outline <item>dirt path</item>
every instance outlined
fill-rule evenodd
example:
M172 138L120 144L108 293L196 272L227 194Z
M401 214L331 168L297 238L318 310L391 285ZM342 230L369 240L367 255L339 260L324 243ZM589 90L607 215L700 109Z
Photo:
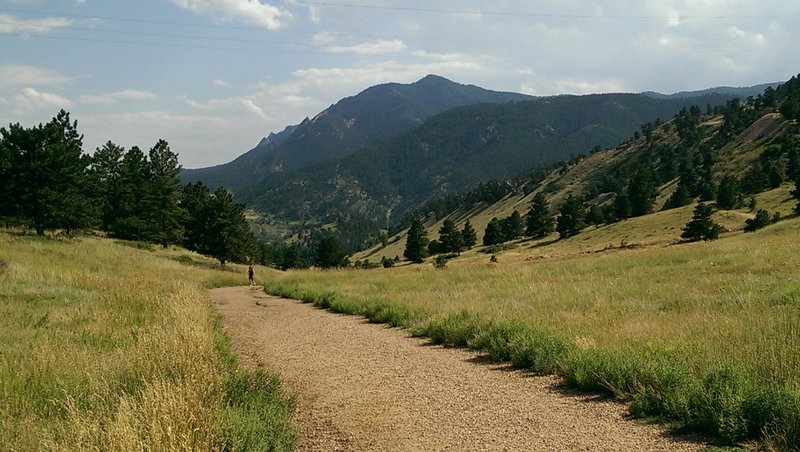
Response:
M266 366L279 372L290 389L299 395L295 421L302 432L298 450L597 450L697 450L699 445L671 437L658 428L625 419L625 408L618 404L595 400L590 396L564 394L553 377L533 377L499 366L483 364L474 352L428 345L425 340L411 338L404 331L367 323L364 319L327 312L299 302L272 297L249 287L213 289L212 297L243 363L252 367Z

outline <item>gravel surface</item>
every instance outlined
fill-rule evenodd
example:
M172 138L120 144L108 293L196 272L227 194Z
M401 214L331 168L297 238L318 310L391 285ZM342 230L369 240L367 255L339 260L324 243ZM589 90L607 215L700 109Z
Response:
M703 446L686 438L672 436L657 427L626 419L625 406L586 395L577 395L563 389L556 378L530 376L502 365L485 364L474 351L433 346L423 339L411 338L405 331L368 323L362 318L337 314L295 301L268 296L260 288L237 287L211 290L212 298L244 366L263 367L279 372L290 390L298 395L298 401L294 421L302 433L297 450L448 450L585 450L632 451L697 450Z

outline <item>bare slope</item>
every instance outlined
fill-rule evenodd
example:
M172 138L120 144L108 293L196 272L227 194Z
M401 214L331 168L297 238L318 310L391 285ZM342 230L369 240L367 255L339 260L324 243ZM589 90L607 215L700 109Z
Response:
M700 445L674 439L655 427L641 425L624 419L625 408L617 404L563 393L553 377L532 377L500 367L477 364L477 354L464 350L427 346L424 340L411 338L403 331L370 324L359 318L334 314L295 301L276 298L248 288L227 288L212 291L212 296L237 349L246 364L254 367L272 363L299 396L296 420L302 432L299 450L695 450Z

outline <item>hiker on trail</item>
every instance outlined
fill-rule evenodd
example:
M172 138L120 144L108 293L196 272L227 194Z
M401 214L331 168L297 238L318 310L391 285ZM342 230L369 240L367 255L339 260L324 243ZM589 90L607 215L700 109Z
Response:
M254 285L254 269L252 265L249 265L248 272L249 285L252 286Z

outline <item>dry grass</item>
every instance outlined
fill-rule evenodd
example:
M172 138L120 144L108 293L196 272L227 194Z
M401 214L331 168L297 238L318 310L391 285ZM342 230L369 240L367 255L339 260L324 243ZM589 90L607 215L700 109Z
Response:
M0 232L0 259L6 263L0 274L0 441L7 450L222 450L231 440L221 417L225 393L222 386L230 371L214 342L220 333L204 287L244 283L245 269L236 266L222 272L204 257L181 250L141 249L108 240L81 238L70 240L44 239Z
M647 405L642 414L693 422L732 441L757 428L753 434L767 433L771 439L796 430L798 415L774 432L759 432L758 427L748 427L747 421L723 431L728 420L706 419L719 409L704 391L728 380L761 398L754 403L766 403L758 391L765 391L791 407L800 401L800 219L787 220L755 233L729 232L716 242L677 244L681 227L691 216L692 205L591 230L564 241L520 242L517 247L499 254L499 263L490 263L488 254L470 251L438 271L429 263L390 269L287 272L271 289L280 293L294 294L335 309L375 317L397 317L392 321L425 334L441 334L445 343L481 343L487 325L501 334L515 334L518 322L526 325L520 335L539 343L556 344L543 369L560 368L577 386L590 389L604 387L626 397L656 397L646 391L671 390L658 378L674 378L682 385L675 392L685 394L678 414L678 408L655 406L654 398L635 406ZM793 203L786 203L789 186L759 196L759 207L789 212ZM747 211L719 212L716 218L730 228L741 228ZM710 405L698 408L689 399L702 399ZM500 338L505 346L513 347L513 340ZM595 374L613 370L617 375ZM642 246L620 247L621 244L638 244Z

